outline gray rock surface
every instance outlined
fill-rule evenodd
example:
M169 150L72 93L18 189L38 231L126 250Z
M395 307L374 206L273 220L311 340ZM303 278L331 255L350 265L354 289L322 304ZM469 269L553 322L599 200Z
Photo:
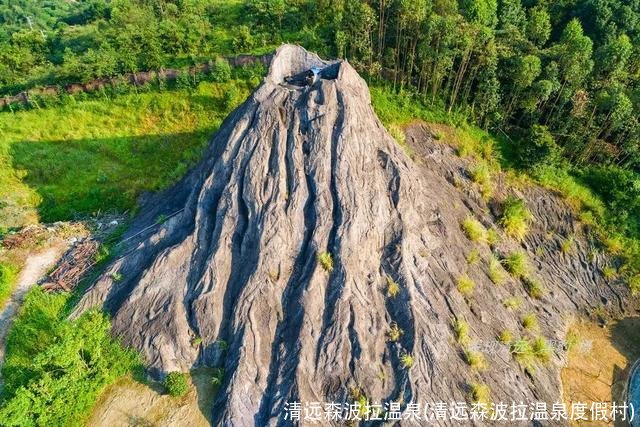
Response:
M436 402L469 401L469 384L480 381L491 387L493 401L561 401L559 375L565 352L557 347L550 362L528 375L513 359L506 346L497 345L496 335L506 327L521 335L520 316L535 311L540 322L540 335L561 341L572 318L603 306L611 312L624 312L625 288L606 284L600 271L605 261L602 255L589 256L593 247L560 198L543 189L530 188L521 191L535 217L529 237L521 245L505 238L495 251L502 254L521 246L529 255L534 273L548 291L541 300L530 299L520 282L512 279L497 287L487 277L488 244L469 242L459 227L464 217L475 216L488 228L496 223L496 207L487 207L466 175L467 162L455 156L451 147L434 141L426 127L417 123L408 129L408 140L421 162L413 162L389 135L373 111L366 83L347 62L327 62L299 47L286 44L277 50L266 79L253 95L228 118L213 138L202 162L176 186L147 200L125 239L121 255L85 294L75 313L100 305L113 314L114 333L142 352L155 375L200 365L224 367L225 377L213 414L217 425L263 425L280 423L285 401L344 401L350 387L360 387L371 401ZM489 368L475 373L465 362L451 325L456 318L469 322L473 344L484 352ZM314 67L326 69L312 85L290 85L284 79ZM465 299L456 288L457 278L466 272L477 283L473 296ZM557 235L576 235L572 253L560 253ZM329 273L317 262L317 253L331 252L335 268ZM394 321L404 331L398 343L387 342L386 332ZM386 293L387 275L402 286L398 296L390 299ZM501 302L508 296L522 297L523 306L516 310L506 309ZM404 351L414 356L414 367L404 370L398 358ZM475 247L483 260L469 266L466 255Z

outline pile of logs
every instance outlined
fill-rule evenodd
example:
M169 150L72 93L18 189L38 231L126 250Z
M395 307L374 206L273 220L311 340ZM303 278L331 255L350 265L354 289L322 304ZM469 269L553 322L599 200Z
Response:
M57 266L47 277L42 284L42 288L46 291L50 292L59 291L69 291L75 288L82 279L84 275L95 263L95 255L99 247L99 242L92 239L86 239L77 243L67 251L60 261Z

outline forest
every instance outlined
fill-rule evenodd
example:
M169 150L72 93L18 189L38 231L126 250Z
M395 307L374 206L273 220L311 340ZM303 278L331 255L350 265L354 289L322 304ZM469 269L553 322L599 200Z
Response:
M472 122L515 141L514 158L518 165L533 172L549 167L568 169L598 191L616 213L616 224L627 232L638 233L638 222L630 219L640 216L640 124L638 120L640 105L640 1L602 0L371 0L310 1L306 0L263 0L214 2L202 0L88 0L79 2L14 0L0 2L0 96L43 85L64 85L122 73L204 63L220 55L268 52L284 41L295 42L327 56L345 57L372 81L387 83L395 92L417 95L426 104L449 111L463 112Z

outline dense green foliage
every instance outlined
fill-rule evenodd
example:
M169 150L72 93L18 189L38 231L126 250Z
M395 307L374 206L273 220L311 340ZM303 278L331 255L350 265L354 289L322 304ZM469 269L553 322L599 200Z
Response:
M490 130L511 135L513 161L543 178L549 177L547 167L580 179L601 195L611 210L606 222L625 233L638 233L640 212L636 195L611 195L607 188L640 186L640 126L639 122L640 40L640 1L584 0L551 2L544 0L346 0L330 1L290 0L230 0L215 2L200 0L83 0L72 4L61 0L0 0L0 95L43 83L63 84L134 71L214 61L213 79L225 79L230 71L215 56L230 54L267 52L283 41L296 42L326 55L344 56L373 81L385 81L408 98L414 97L433 111L454 112Z
M17 268L10 264L0 262L0 308L2 308L9 297L13 289L14 284L16 279L17 272Z
M189 387L187 380L187 374L179 372L170 372L165 378L163 385L167 393L168 394L173 397L179 397L184 396L187 392Z
M110 334L110 321L102 314L95 311L88 312L75 320L66 320L68 294L47 294L37 287L29 292L7 339L6 359L1 371L4 379L3 402L0 412L0 424L4 426L57 425L82 425L91 407L103 389L117 378L136 370L140 365L137 354L122 347Z

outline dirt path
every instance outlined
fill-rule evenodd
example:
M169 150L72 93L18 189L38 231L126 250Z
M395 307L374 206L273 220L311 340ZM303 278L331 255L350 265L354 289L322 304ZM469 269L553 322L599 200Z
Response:
M27 291L33 285L42 277L46 274L48 270L52 267L64 252L67 247L62 244L58 244L43 251L32 255L28 257L18 279L16 286L12 295L0 313L0 362L4 360L5 345L5 341L12 322L22 302Z

